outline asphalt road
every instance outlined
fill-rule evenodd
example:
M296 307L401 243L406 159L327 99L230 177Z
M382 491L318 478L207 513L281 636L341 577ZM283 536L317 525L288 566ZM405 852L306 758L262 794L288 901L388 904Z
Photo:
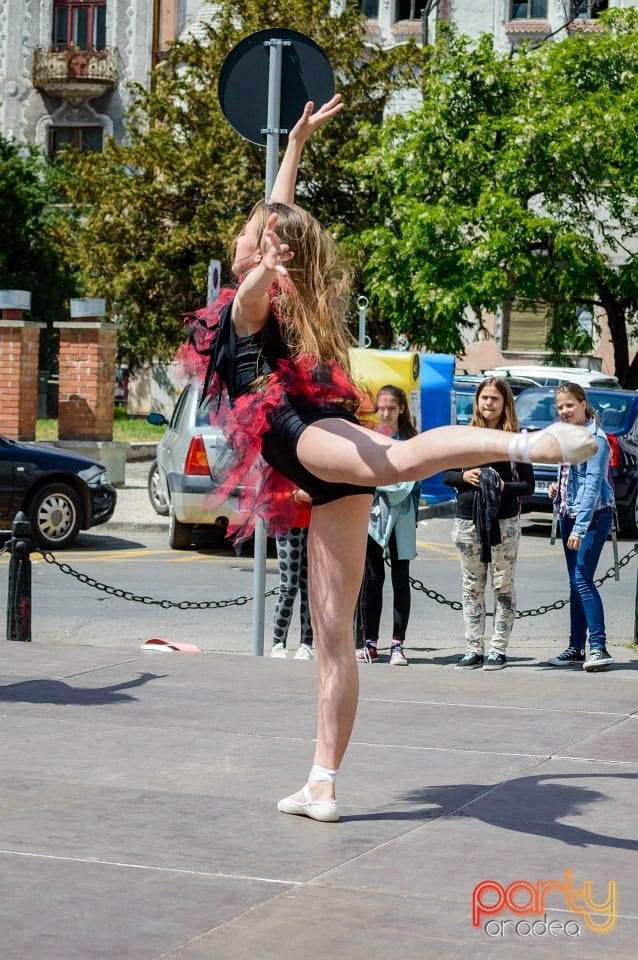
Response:
M236 556L232 548L215 545L184 552L168 549L165 531L151 530L109 532L106 527L82 535L73 549L59 552L55 559L83 576L120 591L148 599L142 603L98 589L34 554L32 558L32 638L37 641L128 648L137 652L142 642L152 637L194 643L205 651L252 653L253 603L226 603L240 597L252 597L252 556ZM549 521L524 518L517 576L519 611L536 610L567 598L568 590L561 546L549 544ZM464 648L461 613L425 594L418 586L412 592L413 603L407 645L411 663L426 663L434 659L454 658ZM418 534L418 556L411 566L412 578L448 600L460 601L460 573L455 549L450 540L451 519L441 518L421 522ZM568 628L568 607L517 619L510 649L512 657L544 659L564 646ZM633 642L637 563L635 557L623 567L619 583L610 577L603 585L610 644ZM166 600L176 604L214 602L221 606L211 609L180 609L158 605ZM276 561L271 556L267 562L266 590L276 588L278 581ZM0 593L6 606L8 557L0 558ZM613 565L612 544L608 541L599 566L600 577ZM381 635L389 637L390 591L387 583ZM274 598L266 598L265 649L270 647L269 625L274 611ZM294 650L299 639L296 611L288 645ZM618 543L621 558L633 550L634 544L625 540Z

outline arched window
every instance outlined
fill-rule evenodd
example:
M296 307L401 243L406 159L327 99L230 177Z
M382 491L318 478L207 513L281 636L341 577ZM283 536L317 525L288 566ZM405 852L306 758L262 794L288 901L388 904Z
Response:
M106 43L106 14L107 4L105 0L54 0L53 45L57 47L66 47L72 44L84 51L105 49Z

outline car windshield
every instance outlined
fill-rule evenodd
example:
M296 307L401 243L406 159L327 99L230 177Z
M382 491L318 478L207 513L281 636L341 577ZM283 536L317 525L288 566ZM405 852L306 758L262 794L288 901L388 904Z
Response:
M634 395L616 391L587 389L586 394L589 402L596 410L603 429L609 433L623 433L628 429L633 412L631 408ZM554 389L531 389L523 391L516 399L516 409L521 429L540 429L555 420L557 416Z

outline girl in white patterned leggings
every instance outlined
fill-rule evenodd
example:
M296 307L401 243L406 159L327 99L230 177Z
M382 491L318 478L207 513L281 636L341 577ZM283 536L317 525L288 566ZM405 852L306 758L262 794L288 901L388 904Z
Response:
M500 670L507 665L506 651L516 614L516 595L514 579L520 536L520 497L531 494L534 489L534 474L530 464L503 461L491 463L486 467L471 467L444 471L444 483L457 488L456 517L452 534L461 564L466 652L456 664L456 668L469 669ZM518 427L513 395L509 384L502 379L490 377L480 382L474 398L472 426L516 432ZM488 571L491 571L495 604L494 623L487 657L484 657L485 599Z

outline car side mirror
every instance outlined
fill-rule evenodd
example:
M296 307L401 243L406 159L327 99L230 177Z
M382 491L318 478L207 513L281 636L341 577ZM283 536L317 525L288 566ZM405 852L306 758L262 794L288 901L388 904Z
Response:
M163 414L159 413L150 413L146 419L148 423L154 426L164 426L168 425L168 421Z

